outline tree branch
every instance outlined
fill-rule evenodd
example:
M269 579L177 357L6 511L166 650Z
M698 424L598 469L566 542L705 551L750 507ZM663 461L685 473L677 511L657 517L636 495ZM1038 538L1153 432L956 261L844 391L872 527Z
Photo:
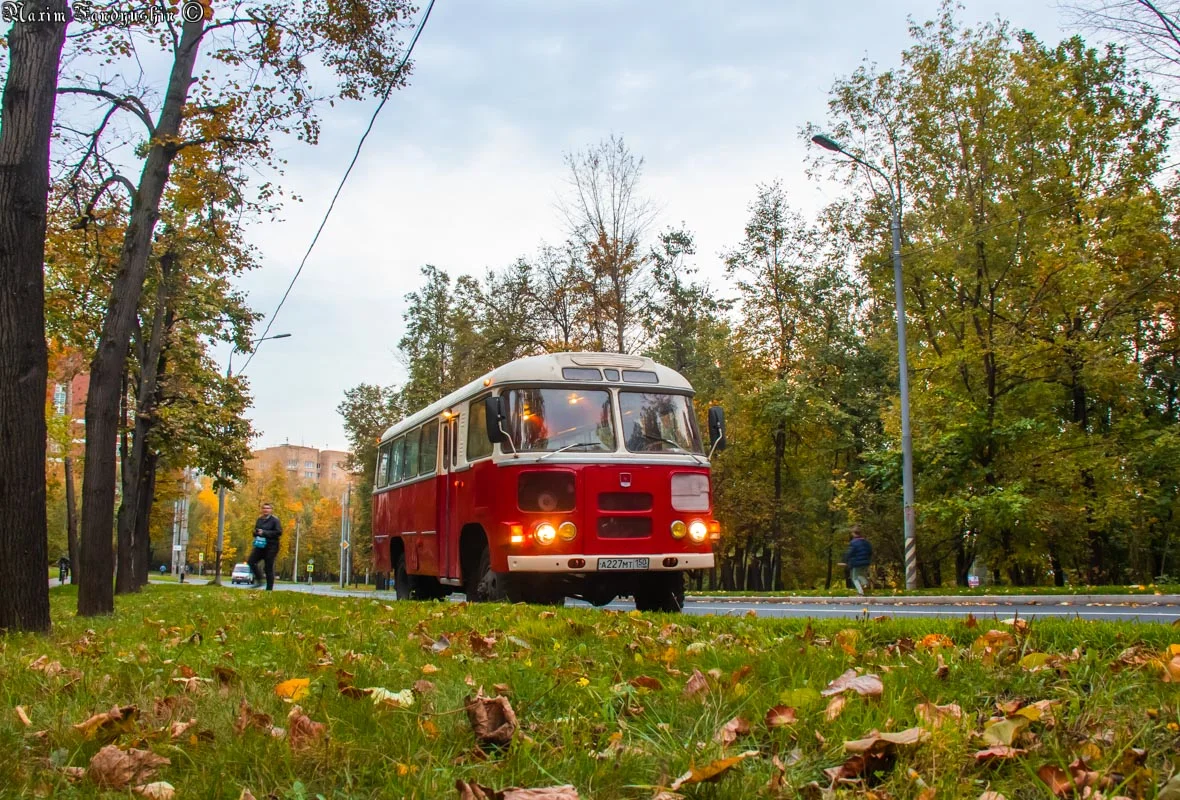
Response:
M149 113L143 103L137 98L133 96L120 97L111 92L101 89L85 87L60 87L57 91L58 95L71 94L83 94L107 99L116 106L132 112L141 120L147 129L149 136L155 136L155 125Z

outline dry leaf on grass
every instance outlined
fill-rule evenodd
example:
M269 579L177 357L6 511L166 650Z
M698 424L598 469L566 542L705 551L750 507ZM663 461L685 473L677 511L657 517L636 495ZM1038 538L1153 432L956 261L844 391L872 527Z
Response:
M663 687L661 683L658 679L644 675L632 679L628 682L632 687L647 689L653 691L661 691Z
M273 727L273 718L268 714L254 711L244 698L239 705L239 713L234 725L235 732L240 735L248 728L253 727L265 731L270 731Z
M707 679L699 670L694 668L692 673L683 690L683 696L688 697L694 696L706 690L708 685Z
M945 662L943 657L940 652L937 656L937 666L935 672L936 679L945 680L949 675L949 667Z
M509 744L517 728L517 722L515 714L508 699L504 696L486 697L480 687L475 697L466 697L465 702L465 710L477 740L482 744L505 746Z
M169 783L165 781L160 781L147 784L137 785L132 788L133 793L150 800L172 800L175 795L175 788Z
M276 696L292 702L302 699L309 692L309 679L305 678L292 678L277 685L275 689Z
M866 738L844 742L845 751L853 753L880 752L888 750L898 746L912 746L928 740L931 736L930 732L917 726L894 733L881 733L873 729Z
M238 800L256 800L256 799L252 792L247 788L243 788L239 796Z
M985 726L982 737L985 742L992 745L1012 746L1019 737L1030 725L1030 720L1024 716L1015 716L989 721Z
M932 727L939 727L950 722L957 722L962 719L962 708L956 704L937 705L927 702L915 705L914 711L917 717L923 722Z
M42 672L48 677L52 677L63 672L64 669L60 661L49 662L48 657L43 655L32 661L28 666L29 670Z
M735 717L728 722L718 730L713 739L720 743L723 747L732 744L739 738L749 735L750 731L750 726L748 721L740 717Z
M954 641L944 634L936 633L932 633L923 637L916 645L917 649L930 650L935 650L941 648L945 648L954 649Z
M175 721L170 725L169 734L171 739L178 739L197 724L197 721L194 717L185 722Z
M313 721L303 712L300 706L294 705L288 715L289 730L288 741L293 750L299 750L306 749L318 743L324 736L326 729L325 724Z
M482 786L476 783L468 783L462 780L457 780L455 786L459 793L459 800L579 800L579 796L575 787L568 785L530 789L511 788L498 791Z
M1027 753L1027 750L1003 745L992 745L994 746L974 752L974 757L977 763L982 763L997 760L1005 760L1018 757Z
M717 780L736 765L749 758L757 757L761 754L756 750L750 750L734 756L714 761L703 767L693 767L674 781L669 787L674 793L684 786Z
M100 736L105 737L114 736L131 730L139 713L137 706L133 705L119 707L113 707L110 711L97 714L82 722L74 725L74 729L88 739L95 738Z
M415 693L420 694L427 694L435 691L435 684L430 681L424 679L420 679L413 684L412 688Z
M874 674L858 675L854 669L849 669L829 684L820 694L825 697L839 694L851 690L862 696L879 697L883 694L883 684L879 676Z
M1075 787L1070 775L1060 767L1053 765L1044 765L1037 770L1037 776L1056 797L1062 797L1068 794L1073 794Z
M114 745L107 745L94 755L86 772L86 776L96 784L105 788L121 789L131 784L143 782L150 778L160 766L165 766L171 763L169 759L147 750L131 749L123 750Z
M847 701L846 696L841 693L832 697L828 703L824 713L825 720L830 722L836 719L844 709Z
M765 723L768 729L772 729L787 726L794 725L797 721L795 709L784 705L779 705L768 710L765 717Z
M32 725L32 723L23 706L16 706L14 710L16 717L24 726L28 727Z
M1007 800L1007 798L1002 794L998 792L988 791L983 791L977 800Z

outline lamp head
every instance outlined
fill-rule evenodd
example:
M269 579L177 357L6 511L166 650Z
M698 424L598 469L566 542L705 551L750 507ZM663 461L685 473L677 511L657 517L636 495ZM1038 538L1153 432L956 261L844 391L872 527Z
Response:
M843 148L836 142L828 136L821 134L817 134L811 137L812 142L830 151L837 152L843 152Z

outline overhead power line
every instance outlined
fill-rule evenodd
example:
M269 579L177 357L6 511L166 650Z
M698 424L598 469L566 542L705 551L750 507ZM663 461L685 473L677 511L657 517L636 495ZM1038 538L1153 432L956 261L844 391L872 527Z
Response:
M372 114L365 130L358 142L351 160L340 181L319 225L298 267L270 318L263 332L251 350L248 358L238 374L241 375L249 365L254 355L267 335L301 273L321 235L340 195L350 175L358 160L365 141L371 132L378 116L395 89L399 78L430 16L435 0L430 0L410 42L391 79L390 84Z

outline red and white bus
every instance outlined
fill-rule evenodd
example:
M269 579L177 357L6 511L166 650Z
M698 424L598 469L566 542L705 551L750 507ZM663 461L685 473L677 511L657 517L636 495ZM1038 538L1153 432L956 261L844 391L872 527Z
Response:
M720 407L709 408L710 447L707 457L698 429L690 384L678 373L643 357L604 353L556 353L525 358L506 364L392 426L381 439L375 477L372 516L376 570L393 576L398 599L435 598L460 590L472 601L509 600L560 604L568 595L602 606L620 595L633 595L638 609L679 611L684 601L684 571L714 566L712 547L721 530L712 513L709 455L724 444L724 416Z

